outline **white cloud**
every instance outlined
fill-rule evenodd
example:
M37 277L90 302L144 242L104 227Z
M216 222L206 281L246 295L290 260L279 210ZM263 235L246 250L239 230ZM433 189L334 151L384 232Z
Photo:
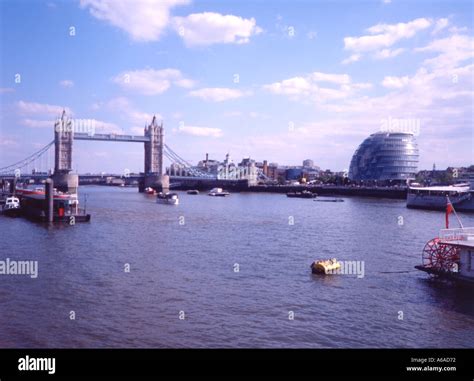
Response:
M81 118L86 119L93 123L94 128L96 133L104 133L108 134L112 133L117 134L122 134L123 130L113 123L106 122L99 120L91 118ZM21 124L27 127L32 128L54 128L55 119L46 120L42 120L26 118L20 121ZM46 115L42 112L39 112L38 113L36 109L32 114L39 114Z
M96 111L100 109L103 105L101 102L96 102L92 104L90 108L92 109L90 110Z
M406 50L403 48L399 48L397 49L392 50L390 49L383 49L379 51L375 52L374 57L377 59L383 59L392 58L397 56Z
M357 52L366 52L390 47L401 39L407 39L413 37L418 32L431 26L433 22L429 19L423 18L419 18L406 23L388 24L377 24L367 29L368 35L357 37L344 37L344 43L345 49Z
M248 43L251 37L262 32L261 28L257 26L254 18L247 19L233 15L224 15L212 12L206 12L191 14L185 17L173 17L173 26L177 32L183 39L187 46L202 46L220 43L230 43L241 44Z
M224 115L222 116L227 117L240 117L244 115L242 111L229 111L222 114Z
M423 64L429 66L439 69L443 69L447 72L451 68L466 60L474 58L474 38L470 36L455 34L445 38L435 40L424 47L415 49L416 52L430 52L441 53L434 58L426 59Z
M71 80L63 80L59 82L60 85L65 88L70 88L74 86L74 82Z
M235 99L251 94L248 92L244 92L240 90L227 88L204 88L188 92L190 96L197 97L202 99L206 101L220 102L233 99Z
M12 146L17 145L17 141L16 143L15 141L10 139L6 139L0 138L0 146Z
M21 124L27 127L34 128L51 128L51 130L54 126L55 121L53 120L40 120L30 119L26 118L26 119L21 120Z
M131 128L130 129L131 133L135 134L133 135L138 135L140 136L144 134L144 127L133 127Z
M408 76L399 77L391 76L387 76L383 78L382 84L383 86L389 88L397 88L395 89L401 88L407 85L409 81L409 80Z
M250 118L267 119L269 119L269 115L258 112L257 112L252 111L248 114Z
M218 128L214 128L195 126L181 126L178 128L178 132L194 136L205 137L221 137L222 135L222 130Z
M144 70L125 71L114 77L112 81L119 85L123 88L138 93L145 95L156 95L161 94L168 90L173 84L178 87L189 88L195 85L193 81L184 77L180 71L176 69L163 69L159 70L151 69L142 69Z
M158 120L163 119L161 115L157 113L154 114L141 111L136 109L133 105L127 98L123 97L118 97L110 100L103 105L107 111L111 111L118 114L126 123L132 124L130 130L135 129L135 131L140 131L140 135L143 134L143 129L145 125L150 123L154 115Z
M468 31L468 28L466 27L460 27L454 26L448 29L451 34L460 34L464 33Z
M261 141L268 139L278 141L284 140L288 146L293 144L303 152L318 151L323 158L325 152L331 153L345 147L346 157L331 156L332 163L340 160L348 162L352 153L347 151L347 147L360 141L367 135L380 129L380 121L385 118L407 118L420 120L420 134L419 141L421 152L423 152L422 163L431 162L438 157L448 158L449 149L440 148L430 149L432 143L443 139L451 146L460 146L455 158L444 159L444 163L451 164L456 163L465 165L472 156L472 145L466 144L472 133L472 103L474 99L474 65L468 61L462 66L453 64L460 61L456 58L450 64L450 70L441 69L437 58L444 62L447 49L459 51L466 41L462 39L454 39L455 48L446 41L442 43L430 44L430 50L443 53L433 58L429 66L422 65L414 74L401 76L386 76L381 83L389 90L386 94L371 96L355 91L355 87L364 88L371 84L343 84L331 89L322 89L310 80L310 76L301 76L299 81L278 82L281 86L269 86L268 90L278 90L292 99L296 99L300 102L312 101L323 113L316 121L306 122L304 117L296 124L294 132L286 136L286 134L261 136ZM335 120L324 117L325 112L339 119ZM284 83L292 85L291 91L283 86ZM321 141L330 144L330 149L319 142ZM322 135L326 137L322 139L313 138ZM299 95L288 95L298 93L297 89L301 90Z
M115 124L113 123L105 122L100 120L92 119L95 129L95 133L114 134L122 134L124 133L122 129Z
M436 21L432 34L436 34L440 32L442 30L449 26L449 20L446 18L441 18Z
M16 103L16 106L19 113L24 114L32 114L45 116L58 117L62 114L62 111L65 110L68 115L72 114L71 110L67 107L60 106L33 102L26 102L21 100Z
M373 87L372 83L364 82L366 83L356 83L352 84L346 88L359 89L371 89Z
M305 155L309 152L318 152L318 161L322 166L341 169L348 165L352 154L362 140L371 133L379 131L381 127L381 121L388 118L415 119L420 121L420 134L417 140L420 148L420 168L430 166L434 160L439 165L467 165L472 158L472 126L473 122L472 105L474 98L474 64L466 62L465 66L456 66L449 71L439 70L435 64L430 67L421 67L411 75L396 77L389 77L384 79L389 91L382 95L369 96L355 92L349 93L347 97L330 100L317 104L318 110L325 111L314 117L301 117L301 121L295 121L295 130L291 133L283 132L286 126L282 126L281 133L269 133L252 140L252 145L248 144L245 148L256 149L262 155L270 157L277 152L283 155L293 146L297 148L284 158L288 160L295 160L300 152ZM309 97L301 96L300 99L313 98L313 93ZM452 154L452 147L456 147L456 155ZM330 117L325 117L325 112L329 113Z
M310 76L311 80L315 81L316 82L329 82L339 84L347 84L351 82L350 76L346 74L330 74L318 72L313 72Z
M301 76L291 78L269 84L263 86L263 89L275 94L288 96L293 100L303 99L303 101L310 100L310 101L323 102L328 100L345 98L359 90L370 88L372 84L366 83L352 83L349 75L345 74L332 74L317 72L313 72L303 77ZM320 82L326 83L330 86L336 87L321 87Z
M361 54L352 54L352 55L345 59L340 63L345 64L350 64L350 63L359 61L361 57Z
M280 81L282 82L277 82L263 86L264 89L272 93L280 95L308 95L312 90L312 86L311 82L309 78L297 77L287 79Z
M223 116L226 117L230 118L234 118L238 117L239 118L246 117L254 119L260 119L264 120L265 119L269 119L270 117L269 115L264 113L253 111L248 112L245 113L241 111L228 111L223 113Z
M189 4L189 0L122 0L118 1L114 0L81 0L79 5L83 8L87 8L92 16L100 20L102 20L127 32L133 40L140 41L154 41L159 40L170 21L170 10L176 6Z
M437 128L441 128L447 133L453 128L456 121L462 124L465 119L470 130L472 121L471 105L474 98L473 83L474 63L466 66L451 69L448 76L443 70L429 70L423 67L419 68L414 75L397 77L386 76L381 84L392 91L384 95L373 97L353 97L338 104L331 104L325 105L327 110L333 112L371 115L375 119L390 116L415 118L434 121L432 125L424 124L424 131L433 131ZM465 115L459 119L454 119L454 116Z
M190 79L183 78L175 81L174 82L174 83L176 86L189 89L195 86L195 81L194 81Z

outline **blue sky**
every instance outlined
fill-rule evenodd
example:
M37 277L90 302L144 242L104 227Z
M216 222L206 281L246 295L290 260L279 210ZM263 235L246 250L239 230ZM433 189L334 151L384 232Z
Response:
M309 157L322 167L337 170L347 169L353 152L365 137L391 122L394 129L412 129L417 135L420 151L420 168L473 165L473 6L471 1L271 1L252 0L240 1L143 0L21 1L1 0L0 129L0 168L24 157L53 140L53 121L65 107L74 119L95 119L97 132L139 134L155 113L164 122L167 143L184 158L196 164L208 151L212 158L222 159L228 151L236 161L247 155L255 159L294 165ZM74 142L74 167L80 172L143 170L143 147L134 143Z

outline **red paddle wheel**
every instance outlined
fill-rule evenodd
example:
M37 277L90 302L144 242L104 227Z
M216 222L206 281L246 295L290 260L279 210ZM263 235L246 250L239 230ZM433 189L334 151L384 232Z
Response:
M442 271L451 272L457 268L460 257L459 252L459 248L455 246L446 244L441 242L439 238L435 238L426 243L422 253L422 262L424 267L429 268L436 270Z

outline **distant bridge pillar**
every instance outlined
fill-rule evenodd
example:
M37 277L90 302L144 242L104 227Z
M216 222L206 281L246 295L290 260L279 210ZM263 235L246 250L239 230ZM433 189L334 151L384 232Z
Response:
M56 121L54 126L55 146L55 165L54 174L65 174L69 173L72 169L72 152L73 134L72 121L67 118L64 110L61 117L61 118Z
M149 137L149 141L144 143L145 145L145 174L155 175L162 176L163 160L163 156L164 134L163 124L158 125L155 115L150 125L145 128L145 136Z
M144 181L145 187L151 187L160 190L165 190L169 188L169 175L163 175L163 158L164 136L164 131L163 124L158 125L156 118L156 116L154 116L150 125L145 128L145 134L150 140L144 143L145 159L144 157L145 165L145 177Z
M72 147L74 136L73 126L72 121L68 119L64 110L63 111L61 118L56 121L54 126L55 146L55 162L54 173L52 177L57 189L61 191L75 193L77 192L78 184L78 175L70 174L72 167Z

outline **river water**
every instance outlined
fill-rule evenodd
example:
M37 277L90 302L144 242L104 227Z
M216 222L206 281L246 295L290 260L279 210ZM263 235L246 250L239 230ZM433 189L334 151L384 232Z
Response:
M180 206L158 205L153 197L138 193L135 188L92 187L81 187L81 199L87 193L87 208L92 217L91 223L49 227L25 220L0 216L0 260L38 260L38 277L0 274L0 347L310 347L317 348L412 347L474 347L474 298L472 290L448 283L434 281L412 267L420 263L423 245L438 233L444 222L443 212L407 210L404 201L362 198L345 198L345 203L315 202L309 199L291 199L279 194L236 193L226 198L180 194ZM364 274L319 276L311 274L310 265L314 259L332 258L363 263ZM474 215L460 214L465 226L474 226Z

